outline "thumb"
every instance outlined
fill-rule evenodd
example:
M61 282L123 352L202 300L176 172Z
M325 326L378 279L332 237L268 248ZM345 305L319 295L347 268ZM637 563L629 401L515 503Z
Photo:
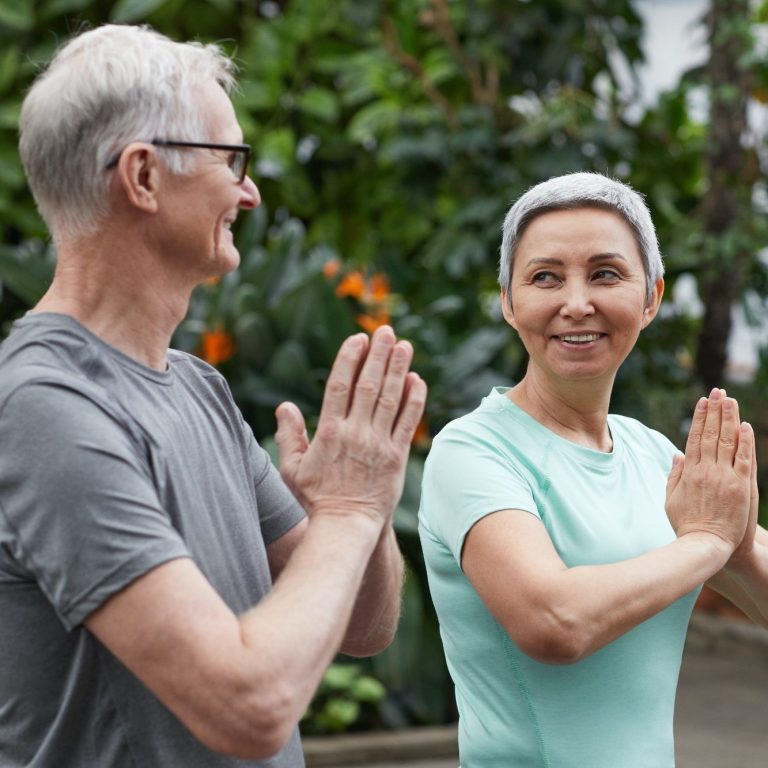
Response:
M674 491L679 483L684 467L685 459L684 455L680 453L677 453L673 456L672 467L668 476L666 491L667 500Z
M307 449L309 445L304 418L297 406L290 402L283 402L276 410L277 430L275 434L275 441L278 449L281 473L287 470L289 474L293 468Z

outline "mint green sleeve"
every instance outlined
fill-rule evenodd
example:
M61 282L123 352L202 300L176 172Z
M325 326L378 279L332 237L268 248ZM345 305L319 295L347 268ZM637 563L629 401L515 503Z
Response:
M506 509L519 509L540 517L529 479L511 451L493 441L479 437L463 427L450 425L435 439L425 467L420 515L422 525L451 551L457 563L461 564L461 553L466 535L475 523L489 514Z

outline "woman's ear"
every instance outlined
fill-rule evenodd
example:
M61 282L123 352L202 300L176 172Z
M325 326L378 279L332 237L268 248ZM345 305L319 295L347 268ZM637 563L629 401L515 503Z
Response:
M507 289L501 289L500 296L502 312L505 320L511 327L517 330L517 327L512 307L509 301L509 295Z
M154 148L144 143L135 142L127 146L121 154L115 173L118 181L129 203L141 211L148 213L155 213L158 208L158 195L160 184L160 172L157 155Z
M665 285L663 278L659 278L654 285L649 298L643 311L643 315L642 328L647 327L657 314L661 303Z

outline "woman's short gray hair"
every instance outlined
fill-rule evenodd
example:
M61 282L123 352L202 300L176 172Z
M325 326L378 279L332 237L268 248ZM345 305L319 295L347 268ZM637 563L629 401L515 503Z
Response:
M664 268L655 230L647 207L641 195L626 184L598 173L588 172L576 172L552 178L536 185L523 194L512 206L506 216L502 227L503 235L500 251L499 276L499 285L508 295L516 252L526 227L538 216L550 211L594 207L615 211L626 221L632 230L643 260L648 299L657 280L663 276Z
M24 100L20 117L20 156L41 215L52 233L71 237L91 233L108 213L108 162L132 141L156 139L202 141L207 139L205 107L195 89L209 79L219 83L228 93L234 85L234 64L216 44L177 43L147 27L104 25L76 36L59 48L48 67L39 75ZM191 170L190 153L167 150L171 171L181 173Z

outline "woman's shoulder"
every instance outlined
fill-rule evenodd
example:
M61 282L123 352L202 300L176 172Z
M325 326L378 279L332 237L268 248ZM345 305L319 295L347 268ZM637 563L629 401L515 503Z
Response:
M467 461L483 457L512 466L521 464L536 463L547 449L548 439L546 432L538 433L543 429L526 414L519 409L506 397L504 387L495 387L475 409L448 422L434 438L427 463L452 464L460 471Z
M659 431L634 418L616 414L610 414L608 418L610 427L614 438L621 439L630 450L642 450L653 453L666 460L679 450L671 440Z

